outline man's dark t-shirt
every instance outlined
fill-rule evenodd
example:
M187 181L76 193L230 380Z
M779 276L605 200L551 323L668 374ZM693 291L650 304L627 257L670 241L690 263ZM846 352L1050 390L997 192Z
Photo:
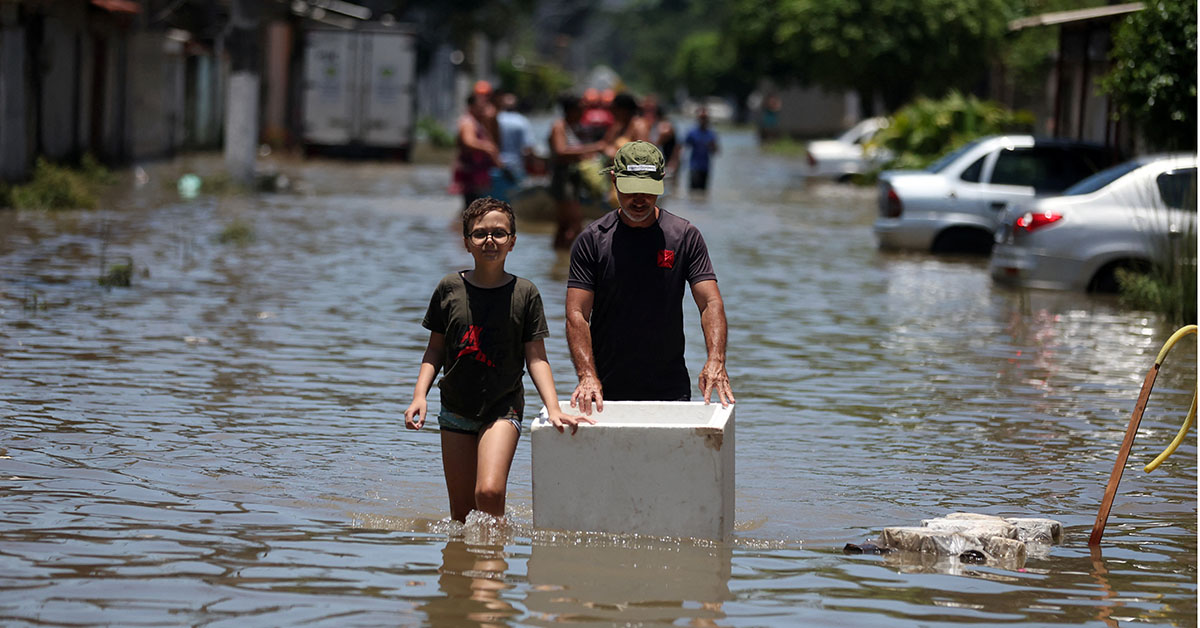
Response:
M439 382L441 405L447 410L466 417L491 420L513 411L523 414L524 394L522 382L525 362L524 343L547 337L549 333L540 296L534 283L519 277L498 288L481 288L468 283L460 273L451 273L442 278L434 292L422 325L431 331L444 334L443 376Z
M636 228L623 224L616 209L593 222L576 239L571 252L568 287L593 291L594 297L590 326L594 359L605 400L685 400L690 398L691 385L684 359L683 303L684 285L716 279L705 243L698 229L686 220L660 209L657 222L649 227Z

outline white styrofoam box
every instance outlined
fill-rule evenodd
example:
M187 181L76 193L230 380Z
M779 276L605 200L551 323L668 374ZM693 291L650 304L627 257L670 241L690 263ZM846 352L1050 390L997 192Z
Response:
M723 407L718 403L605 401L603 412L592 412L597 425L582 424L576 434L558 432L546 419L545 407L531 427L532 451L533 517L536 528L718 539L728 539L734 527L734 405ZM578 414L565 400L561 402L563 412Z

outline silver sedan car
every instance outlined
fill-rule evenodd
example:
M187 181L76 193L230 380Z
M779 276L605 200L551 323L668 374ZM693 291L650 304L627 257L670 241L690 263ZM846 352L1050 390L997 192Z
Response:
M1195 256L1197 161L1196 155L1156 155L1137 158L1100 172L1065 190L1061 196L1045 198L1009 212L997 233L990 263L991 276L998 283L1027 287L1079 291L1112 292L1117 288L1115 272L1118 268L1144 270L1178 255Z
M924 170L893 170L880 173L878 189L879 215L873 226L880 248L928 251L936 253L970 253L986 255L992 248L995 231L1004 212L1010 207L1026 204L1034 199L1060 193L1073 184L1115 163L1113 151L1099 145L1062 139L1038 138L1027 135L1006 135L977 139L945 155Z
M807 149L807 159L809 166L807 176L815 178L831 178L840 182L848 180L855 175L863 174L879 166L892 158L891 152L882 147L871 146L869 143L876 133L888 126L889 119L882 117L864 119L835 139L827 140L816 140L809 143Z

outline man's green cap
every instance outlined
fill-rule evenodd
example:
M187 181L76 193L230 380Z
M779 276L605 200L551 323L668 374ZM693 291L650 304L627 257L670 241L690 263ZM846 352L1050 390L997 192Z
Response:
M664 191L665 163L662 153L654 144L644 141L631 141L622 145L615 155L613 165L604 171L614 173L616 177L616 186L619 191L626 194L645 194L662 195Z

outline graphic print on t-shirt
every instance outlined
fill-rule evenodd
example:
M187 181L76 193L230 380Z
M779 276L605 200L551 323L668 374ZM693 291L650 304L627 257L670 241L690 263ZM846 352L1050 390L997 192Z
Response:
M456 358L460 358L464 356L468 356L491 367L495 367L495 364L483 353L480 343L480 335L482 332L482 328L475 325L470 325L461 338L460 344L465 345L457 354Z
M672 250L659 250L657 256L657 266L661 268L672 269L674 264L675 252Z

